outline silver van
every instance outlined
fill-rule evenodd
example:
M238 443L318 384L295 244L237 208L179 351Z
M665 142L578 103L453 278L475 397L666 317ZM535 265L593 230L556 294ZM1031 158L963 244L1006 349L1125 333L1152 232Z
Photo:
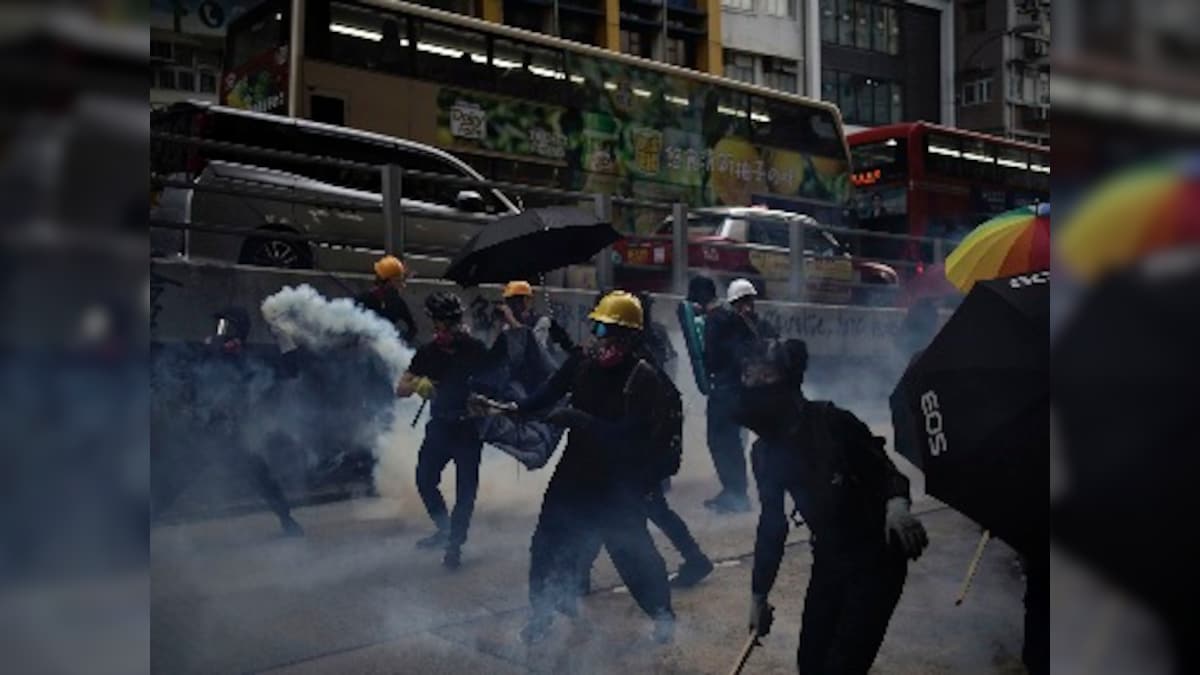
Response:
M151 166L155 174L219 191L167 186L151 198L151 253L160 256L180 255L262 266L362 271L367 257L382 253L385 237L379 172L304 163L282 158L248 156L234 151L186 146L159 139L151 142ZM236 144L377 165L396 164L410 170L484 180L477 171L453 155L429 145L338 126L235 109L202 102L186 102L152 113L152 130ZM450 256L486 225L503 216L518 213L519 209L503 192L405 176L402 185L406 253ZM161 221L228 228L254 228L253 235L230 235L191 228L182 230L152 226ZM277 233L313 235L317 241L309 242L273 236ZM220 192L221 188L259 193L252 196Z

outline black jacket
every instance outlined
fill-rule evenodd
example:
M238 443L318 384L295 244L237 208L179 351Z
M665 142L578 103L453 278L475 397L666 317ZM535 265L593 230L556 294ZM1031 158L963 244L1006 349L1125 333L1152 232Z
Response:
M613 367L601 367L580 352L575 352L543 386L519 404L520 411L528 413L547 409L569 394L571 406L592 416L594 422L584 429L570 431L567 447L554 475L579 481L580 485L604 489L617 483L644 484L652 468L647 461L643 450L650 433L652 423L649 414L653 406L646 397L653 396L652 387L635 381L626 389L638 359L634 356Z
M738 314L725 304L708 313L705 323L705 365L714 388L735 388L740 386L741 359L755 342L759 340L777 337L777 333L772 325L758 318L749 319Z
M777 436L759 438L752 448L751 457L762 507L756 536L752 588L755 593L767 593L773 585L783 553L788 526L784 495L789 492L814 535L815 556L831 555L851 559L873 559L887 551L884 519L886 502L893 497L909 497L909 481L886 456L883 439L872 435L866 425L851 413L826 402L808 401L797 395L791 407L791 416L795 421Z
M376 284L369 290L357 296L354 300L361 306L372 311L396 327L402 339L412 346L417 336L417 326L407 305L397 288L389 284L385 285Z

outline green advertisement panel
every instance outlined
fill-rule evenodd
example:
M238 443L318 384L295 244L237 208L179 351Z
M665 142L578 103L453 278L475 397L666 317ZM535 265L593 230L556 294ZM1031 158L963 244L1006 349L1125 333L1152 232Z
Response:
M792 199L816 200L839 205L848 205L851 187L844 147L833 113L825 109L748 96L742 92L606 60L568 54L567 71L547 84L565 89L565 105L549 105L448 87L439 90L437 141L442 147L469 152L480 151L555 163L566 167L567 188L661 201L684 201L693 206L738 205L765 202L777 205ZM652 230L664 215L643 212L627 215L627 226L641 232Z

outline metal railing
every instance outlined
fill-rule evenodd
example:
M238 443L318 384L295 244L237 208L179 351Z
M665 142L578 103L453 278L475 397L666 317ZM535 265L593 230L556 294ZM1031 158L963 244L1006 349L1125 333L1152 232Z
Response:
M313 206L336 211L381 214L382 241L345 238L336 234L301 233L279 229L280 222L264 229L263 223L168 222L162 219L151 220L151 228L201 232L222 236L263 237L309 245L376 251L380 249L400 256L412 249L406 226L407 217L417 214L423 219L464 222L464 216L425 209L404 199L405 185L417 180L485 191L545 197L581 206L588 204L599 220L612 223L616 207L669 214L671 224L688 223L688 205L504 181L482 180L465 176L407 169L395 164L383 165L156 131L150 137L161 143L211 150L243 158L282 161L288 164L378 173L379 194L362 192L362 198L344 195L338 198L305 195L303 188L222 176L221 184L199 183L170 176L152 176L152 186ZM847 280L812 279L810 264L820 260L844 260L846 255L820 256L805 252L808 226L799 218L788 223L788 247L729 242L692 242L687 227L672 226L670 235L628 235L627 242L670 242L670 266L640 265L623 260L618 267L611 249L600 252L593 261L596 287L614 287L618 282L618 271L663 272L666 289L677 294L685 294L690 274L722 277L745 276L747 271L714 269L691 259L693 247L715 251L734 249L787 257L786 291L789 299L805 301L811 288L834 282L850 289L880 285ZM851 239L860 251L863 238L899 242L907 246L932 247L935 262L942 261L947 246L944 240L821 224L819 229ZM908 270L922 263L912 260L870 258L898 270ZM298 176L323 185L327 182Z

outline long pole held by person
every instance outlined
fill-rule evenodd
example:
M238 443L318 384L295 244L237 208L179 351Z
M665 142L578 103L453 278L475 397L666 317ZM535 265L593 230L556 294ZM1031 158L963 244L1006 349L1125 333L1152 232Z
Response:
M744 666L748 660L755 647L762 645L758 635L752 632L746 640L735 664L731 670L729 675L740 675Z

